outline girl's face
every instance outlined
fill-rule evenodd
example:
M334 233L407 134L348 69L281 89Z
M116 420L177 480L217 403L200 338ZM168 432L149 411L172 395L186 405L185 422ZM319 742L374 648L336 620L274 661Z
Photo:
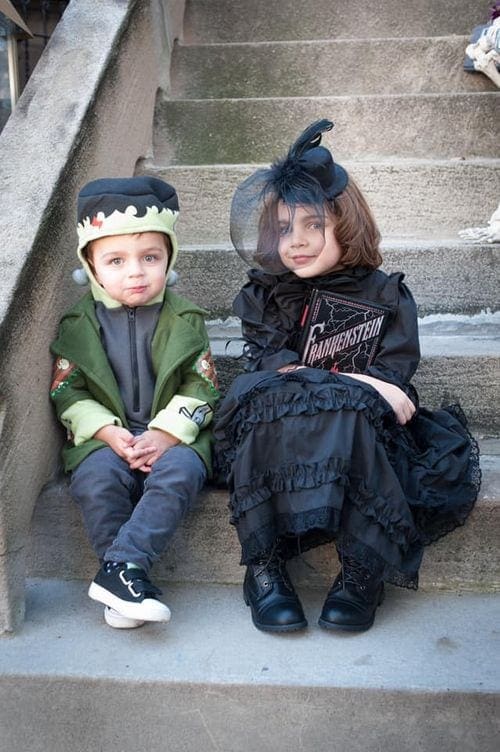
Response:
M334 222L329 212L319 213L317 208L313 206L299 205L291 209L281 201L278 205L279 245L278 249L281 260L285 267L301 278L308 278L325 275L337 268L341 268L340 261L342 252L334 234Z

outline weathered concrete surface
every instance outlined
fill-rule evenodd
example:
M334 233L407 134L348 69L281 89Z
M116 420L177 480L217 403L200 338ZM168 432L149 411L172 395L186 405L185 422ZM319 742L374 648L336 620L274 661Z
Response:
M461 64L469 35L461 36L369 40L363 39L250 43L244 44L176 45L172 58L172 97L184 99L262 97L310 97L312 93L316 96L379 94L403 94L496 91L493 82L484 75L467 73Z
M500 94L496 92L402 95L328 96L267 98L265 90L258 99L185 100L165 101L155 114L155 133L162 137L154 140L155 157L160 162L174 164L202 164L256 162L270 160L285 153L304 127L315 120L328 117L335 122L335 129L323 139L340 163L347 159L405 158L440 159L448 158L497 157L500 128L498 114Z
M496 752L499 729L499 693L498 651L495 644L498 621L498 595L415 593L389 590L371 631L354 636L327 633L315 626L324 593L300 591L311 627L306 632L279 636L261 633L253 627L239 587L193 586L168 588L165 595L174 615L169 625L153 624L128 632L109 629L102 621L102 608L87 598L85 584L36 582L29 587L27 619L23 632L2 643L3 676L0 682L1 752L101 752L106 749L123 752L150 751L288 752L292 750L317 750L321 752L402 752Z
M484 226L497 205L500 192L500 159L482 160L405 160L394 159L369 163L347 161L343 164L362 189L373 212L384 239L398 238L417 243L424 240L456 239L459 230L471 226ZM139 170L163 178L177 187L181 202L181 213L177 228L182 245L229 245L229 213L231 200L237 185L255 171L256 165L169 166L153 163L147 160L139 165Z
M431 313L477 313L488 308L495 311L500 305L500 244L475 244L457 241L437 243L427 242L386 240L381 248L384 259L383 269L388 272L404 270L405 280L414 295L421 316ZM242 261L232 246L221 247L213 246L183 246L180 251L176 265L179 278L176 289L183 294L208 310L210 318L230 316L233 299L247 279L248 266Z
M99 5L89 0L82 0L69 6L0 138L0 183L3 192L0 222L0 338L2 395L0 409L0 474L2 489L0 504L0 633L14 629L22 621L25 558L30 518L38 492L57 463L59 445L47 394L51 370L48 348L62 310L80 293L70 281L70 271L75 265L75 200L80 185L102 175L131 175L137 159L149 152L160 50L154 42L159 16L159 3L133 0L103 0Z
M483 482L478 502L466 525L427 549L422 567L420 585L425 589L444 588L451 589L500 590L500 558L497 545L500 532L500 455L485 454L482 458ZM196 508L183 523L167 552L155 566L154 572L156 579L175 582L236 583L242 581L243 571L239 566L240 548L234 528L229 525L228 496L226 490L211 488L202 494ZM32 523L30 574L36 577L91 580L99 566L84 534L78 509L70 497L66 480L61 478L45 487L37 503ZM306 586L326 586L339 566L333 546L323 546L304 554L303 560L294 560L290 567L296 582ZM496 451L486 445L484 451Z
M417 3L405 3L404 7L399 0L380 0L376 3L367 3L362 0L349 0L348 12L344 0L316 0L310 9L294 0L216 0L188 0L186 4L185 35L186 42L247 42L250 34L254 42L265 40L399 37L434 36L457 34L469 34L473 27L487 21L488 9L483 0L464 2L460 0L421 0Z

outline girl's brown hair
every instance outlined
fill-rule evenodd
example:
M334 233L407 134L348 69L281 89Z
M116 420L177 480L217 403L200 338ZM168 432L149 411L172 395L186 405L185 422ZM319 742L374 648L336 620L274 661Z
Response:
M335 199L326 203L328 209L334 220L334 235L342 251L340 262L344 267L350 267L363 266L374 270L382 264L382 257L379 250L380 234L372 213L361 191L350 176L347 186Z

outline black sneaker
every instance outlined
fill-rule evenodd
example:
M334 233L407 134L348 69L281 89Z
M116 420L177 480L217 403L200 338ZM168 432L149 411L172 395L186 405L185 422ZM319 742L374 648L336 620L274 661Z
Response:
M147 621L166 622L170 620L171 613L168 607L158 600L156 596L161 594L160 590L150 582L144 570L136 568L127 568L126 563L105 562L96 575L89 588L88 593L89 597L110 607L125 617Z

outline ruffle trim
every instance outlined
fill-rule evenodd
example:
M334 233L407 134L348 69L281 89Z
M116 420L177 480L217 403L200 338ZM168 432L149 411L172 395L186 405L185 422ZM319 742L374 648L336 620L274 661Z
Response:
M413 544L421 543L421 538L416 528L401 516L386 499L365 486L364 479L351 476L350 480L349 499L347 503L352 502L363 516L381 526L386 532L388 539L405 551Z
M256 423L277 421L286 416L295 416L303 414L311 415L327 411L339 411L345 409L364 411L369 410L371 420L380 420L384 414L392 413L391 409L380 397L376 391L365 386L350 382L349 384L343 383L339 377L332 376L322 381L311 381L297 377L300 371L281 375L280 380L272 380L260 383L239 398L239 409L230 427L235 436L239 436L251 430ZM304 389L300 391L285 390L283 382L298 382L303 384ZM276 386L276 391L271 387Z
M344 505L352 503L360 513L370 521L379 524L384 530L390 540L403 550L407 549L409 545L421 541L417 530L395 510L389 502L373 490L366 487L364 479L349 476L349 464L338 458L333 458L325 462L312 465L294 465L278 471L269 471L255 479L253 483L241 490L236 489L230 496L231 523L236 525L243 514L268 501L274 493L286 491L297 491L335 484L349 489L348 495L343 502ZM305 520L310 512L306 511L294 516L294 520L298 519ZM294 527L289 531L284 528L279 533L300 534L298 529ZM300 532L305 532L310 528L301 520Z
M387 430L383 425L383 417L389 417L391 427L395 423L392 410L388 404L384 402L374 390L351 383L347 385L334 376L320 382L311 382L311 388L300 391L288 391L283 389L283 381L301 381L305 386L309 384L304 378L297 378L298 371L288 375L282 375L279 380L272 378L261 382L238 398L238 406L229 420L219 420L213 433L216 440L214 455L215 470L218 478L228 477L239 447L244 435L251 431L256 424L278 421L285 417L295 417L301 415L313 415L323 412L350 410L368 412L370 420L381 437Z
M230 506L233 515L232 521L236 522L241 515L260 504L265 502L275 493L287 491L299 491L303 489L310 489L333 483L339 486L347 487L349 483L348 473L349 463L339 458L331 458L325 461L316 463L288 465L278 471L268 470L241 489L237 488L231 493Z
M414 571L405 572L395 567L387 562L370 548L353 536L342 531L336 539L336 545L340 560L344 557L351 557L361 564L364 568L380 577L385 582L400 587L414 590L418 590L418 568ZM412 551L411 560L417 560L420 562L423 551L420 546L415 546Z

